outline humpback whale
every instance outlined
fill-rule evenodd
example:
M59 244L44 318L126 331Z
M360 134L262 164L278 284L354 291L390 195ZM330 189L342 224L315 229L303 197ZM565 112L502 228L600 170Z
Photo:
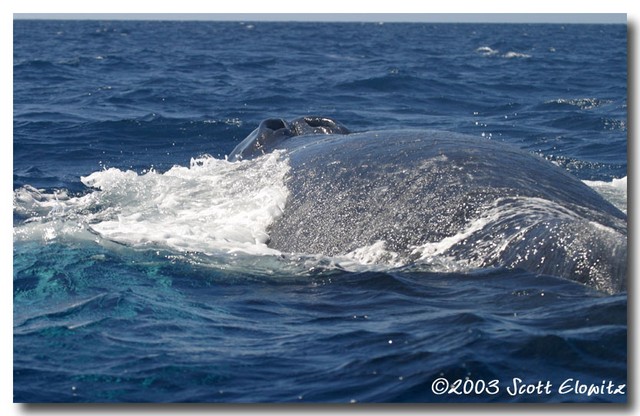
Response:
M292 167L285 181L290 192L282 217L270 225L268 245L284 253L301 253L340 256L374 244L382 244L388 254L407 263L438 258L475 268L497 267L520 268L535 273L567 278L609 293L626 291L627 249L627 216L568 172L540 157L500 142L445 131L415 130L352 132L340 123L327 117L307 116L290 121L279 119L267 119L233 150L227 159L237 161L255 158L276 150L283 152Z

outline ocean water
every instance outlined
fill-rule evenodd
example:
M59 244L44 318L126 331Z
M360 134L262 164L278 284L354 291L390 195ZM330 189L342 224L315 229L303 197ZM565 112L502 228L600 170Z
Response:
M429 272L415 264L379 264L373 246L336 259L306 252L287 256L267 246L269 225L286 213L288 164L281 152L241 163L228 163L224 157L265 118L315 114L333 117L355 131L415 128L450 130L500 142L537 154L570 171L626 213L627 139L627 29L625 25L536 25L102 21L14 21L13 288L14 402L626 402L627 364L627 293L608 294L564 279L501 268Z

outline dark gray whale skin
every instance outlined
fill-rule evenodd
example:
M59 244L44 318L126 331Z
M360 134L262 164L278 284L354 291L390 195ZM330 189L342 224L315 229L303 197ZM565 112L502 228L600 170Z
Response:
M627 216L579 180L546 160L499 142L443 131L411 130L352 133L338 122L324 117L303 117L290 122L277 119L266 120L231 153L229 161L248 159L279 149L285 152L292 167L285 181L290 192L283 216L269 227L270 247L289 253L343 255L361 247L384 241L387 250L408 261L416 260L424 252L415 247L451 240L437 255L478 268L491 267L521 268L531 272L567 278L609 293L626 291L627 251Z

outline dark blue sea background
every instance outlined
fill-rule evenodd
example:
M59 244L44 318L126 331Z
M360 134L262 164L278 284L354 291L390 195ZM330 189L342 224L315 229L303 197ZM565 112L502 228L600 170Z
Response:
M193 209L229 209L241 218L255 215L231 191L247 182L247 173L232 170L222 159L266 117L332 116L353 130L420 128L460 132L522 148L562 166L582 180L614 189L615 179L625 178L615 197L625 211L627 164L627 25L461 24L101 21L14 21L14 104L13 393L15 402L623 402L628 397L604 392L559 394L558 387L568 378L586 384L627 383L627 293L609 295L567 280L500 268L447 273L419 270L409 265L398 268L348 268L323 257L289 264L275 256L237 251L232 244L200 250L216 227L205 222L191 238L177 230L169 245L155 238L157 232L170 232L174 219L191 231L203 217ZM433 385L438 378L473 382L499 380L498 393L434 394ZM95 231L97 222L138 210L146 223L110 239ZM551 393L508 394L515 377L526 383L552 382ZM190 187L204 163L216 179L200 198ZM84 179L94 174L109 191L101 192ZM185 182L169 180L170 169ZM271 174L266 168L253 181Z

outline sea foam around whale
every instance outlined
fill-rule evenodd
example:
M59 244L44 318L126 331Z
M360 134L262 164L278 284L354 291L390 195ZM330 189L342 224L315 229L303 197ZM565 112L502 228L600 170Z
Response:
M14 241L45 241L85 240L104 245L115 243L138 249L163 250L178 253L194 253L211 256L239 253L257 256L283 254L268 247L268 227L286 212L286 202L289 195L285 179L290 168L286 157L281 150L256 159L232 163L206 155L191 159L190 166L176 166L163 173L151 170L140 173L112 168L94 172L80 179L87 188L86 194L74 196L64 189L50 193L27 186L14 190L14 212L26 220L14 228ZM429 270L447 272L473 269L481 263L452 261L445 256L448 249L489 225L518 214L532 204L543 210L555 210L548 201L529 201L487 208L485 213L454 235L437 242L413 248L417 263L429 266ZM406 266L409 260L387 249L384 241L377 241L330 260L330 266L359 271L364 266L384 269ZM609 182L584 181L622 210L626 210L626 177ZM295 253L304 256L306 265L316 253Z

